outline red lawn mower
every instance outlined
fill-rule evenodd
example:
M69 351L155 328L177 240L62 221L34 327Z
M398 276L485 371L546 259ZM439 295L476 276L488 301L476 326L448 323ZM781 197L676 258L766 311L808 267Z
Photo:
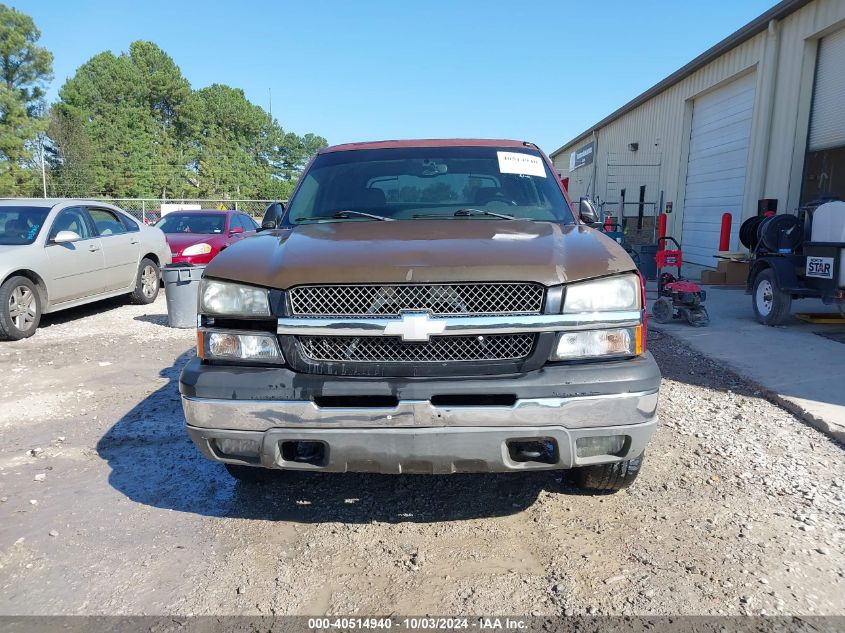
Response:
M660 249L655 254L658 282L658 298L652 306L652 316L659 323L667 323L674 319L684 318L692 325L698 327L709 324L709 316L703 304L706 298L706 292L697 284L686 280L681 276L682 254L679 243L673 237L659 237L657 241ZM668 272L661 272L661 268L671 268L675 266L678 270L677 277ZM666 242L672 242L677 250L665 250Z

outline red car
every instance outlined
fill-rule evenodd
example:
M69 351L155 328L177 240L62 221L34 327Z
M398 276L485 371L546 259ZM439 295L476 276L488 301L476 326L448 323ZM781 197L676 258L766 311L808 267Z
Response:
M250 216L238 211L196 210L194 211L173 211L165 215L155 226L163 231L171 250L173 263L184 262L195 264L207 264L222 250L243 238L253 235L259 227Z

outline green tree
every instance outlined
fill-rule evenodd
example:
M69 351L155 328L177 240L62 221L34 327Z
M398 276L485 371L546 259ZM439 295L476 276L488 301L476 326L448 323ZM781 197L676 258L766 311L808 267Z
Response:
M85 197L97 190L97 185L93 147L82 121L55 108L51 108L47 133L52 142L46 146L46 154L50 167L50 194L63 197Z
M191 161L192 180L199 196L252 197L269 178L271 171L267 157L272 130L269 118L263 110L247 100L242 90L219 84L214 84L192 94L187 119L188 143Z
M61 88L56 110L69 127L81 126L90 141L94 160L90 166L94 181L94 193L121 197L126 196L179 195L187 186L185 164L181 143L182 134L179 119L190 96L190 86L173 60L154 44L147 42L133 42L128 54L115 55L110 52L98 54L82 66ZM73 151L54 138L61 157L73 155Z
M0 3L0 194L9 195L31 194L36 187L37 171L25 168L34 158L38 135L46 129L46 121L42 114L44 106L44 88L52 76L52 53L37 44L41 34L30 17Z
M326 145L325 139L311 133L301 137L293 133L285 133L277 121L273 120L265 110L247 100L242 90L219 84L215 84L193 93L186 126L187 142L192 157L191 168L198 197L252 197L277 199L288 198L302 168L314 153Z
M327 139L309 132L302 136L289 132L284 134L278 149L278 159L275 164L276 175L282 179L295 181L308 161L321 149L327 146Z
M97 55L81 66L61 89L51 118L50 137L52 141L50 155L55 193L96 194L120 197L250 197L287 198L307 159L327 143L320 135L287 133L263 109L247 100L242 90L218 84L194 92L174 61L153 43L140 41L131 43L128 53L116 55L108 51Z

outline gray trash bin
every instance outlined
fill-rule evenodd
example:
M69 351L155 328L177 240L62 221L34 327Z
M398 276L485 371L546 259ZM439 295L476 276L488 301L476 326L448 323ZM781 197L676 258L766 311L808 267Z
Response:
M195 328L197 324L197 308L199 283L206 266L181 263L165 265L163 274L168 314L168 323L170 327L179 328Z

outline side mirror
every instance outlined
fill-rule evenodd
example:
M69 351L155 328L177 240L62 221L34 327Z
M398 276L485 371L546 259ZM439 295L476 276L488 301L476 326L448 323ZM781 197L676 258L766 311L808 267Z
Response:
M277 228L281 225L285 207L283 202L274 202L269 205L266 210L261 225L260 230L271 230Z
M231 227L229 232L231 236L232 235L245 233L243 227L238 226L236 227Z
M599 225L601 222L599 214L593 201L586 198L582 198L579 203L579 216L582 222L591 226Z
M63 230L58 232L52 241L53 243L60 244L70 243L81 240L81 236L77 233L73 231L67 230Z

